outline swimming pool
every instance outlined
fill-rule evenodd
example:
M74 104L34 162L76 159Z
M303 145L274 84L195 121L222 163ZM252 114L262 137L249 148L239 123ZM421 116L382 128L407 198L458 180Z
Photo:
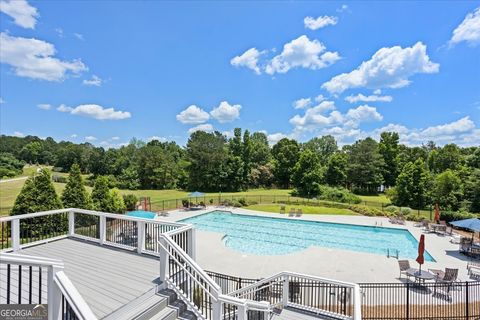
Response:
M417 258L418 242L408 230L390 228L310 221L303 220L243 215L222 211L214 211L208 213L185 219L180 222L190 223L200 230L210 231L225 234L223 241L226 246L241 252L262 255L283 255L306 249L311 246L315 246L342 249L386 255L388 249L395 249L399 251L399 257L413 259ZM429 253L425 252L425 261L435 261Z
M141 218L153 219L156 217L156 213L148 211L138 210L134 211L132 211L127 213L126 215Z

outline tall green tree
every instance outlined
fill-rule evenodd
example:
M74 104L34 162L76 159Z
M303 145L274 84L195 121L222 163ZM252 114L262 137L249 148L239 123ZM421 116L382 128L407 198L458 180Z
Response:
M291 178L293 171L293 169L298 159L299 155L299 146L297 141L288 139L289 138L283 138L274 145L272 149L272 153L274 160L274 174L276 179L279 186L283 188L289 188L291 183Z
M454 144L446 144L443 148L439 149L436 156L434 161L432 170L439 173L445 171L449 169L454 170L458 169L462 162L462 156L460 150L458 146Z
M379 144L379 151L382 156L385 163L385 167L383 173L384 182L386 187L394 186L397 178L398 173L397 162L399 139L399 135L395 132L381 132L381 138Z
M249 130L245 130L243 137L242 154L243 168L243 172L242 183L245 189L248 188L250 182L249 179L249 175L251 171L252 167L253 144L251 138Z
M403 168L396 181L396 191L394 199L392 199L395 205L402 206L410 206L408 207L423 209L429 202L429 196L431 183L430 182L430 176L422 159L417 159L414 163L408 162Z
M309 197L313 197L319 195L319 187L323 181L323 172L322 167L319 160L320 156L316 153L309 149L305 149L300 155L299 159L295 165L292 174L292 184L296 189L299 195Z
M382 155L380 154L377 142L371 138L356 141L347 151L348 159L348 166L347 171L348 181L353 187L362 191L363 192L376 192L380 185L384 182L383 177L383 172L385 165Z
M341 186L345 187L347 180L347 154L338 152L331 156L328 161L324 177L326 183L331 186Z
M469 201L469 212L480 213L480 169L475 169L471 172L470 176L466 179L464 189L464 194L465 200Z
M462 198L461 181L457 174L453 171L449 169L437 175L435 180L434 197L435 202L439 204L442 209L452 210L455 211L459 209Z
M309 149L318 154L319 160L322 165L326 165L330 157L338 151L337 143L334 137L330 135L326 135L321 137L315 137L310 140L303 145L303 149Z
M97 211L110 212L115 212L115 208L113 206L113 201L112 196L110 192L108 178L104 176L98 176L95 180L91 196L92 201L93 209Z
M70 170L69 176L61 197L62 202L65 207L70 208L91 209L92 205L90 197L84 185L84 182L78 164L73 164Z
M262 132L254 132L251 137L252 147L252 153L251 160L254 165L266 165L271 159L271 153L266 134Z

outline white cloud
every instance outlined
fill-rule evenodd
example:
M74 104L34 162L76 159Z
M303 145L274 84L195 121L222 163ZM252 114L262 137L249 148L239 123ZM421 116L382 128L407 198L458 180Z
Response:
M325 98L322 94L319 94L319 95L315 97L315 101L318 103L319 103L326 100L326 96Z
M224 135L227 139L235 137L234 136L234 131L232 130L227 130L229 131L224 131L223 130L222 135Z
M87 141L95 141L98 139L96 137L92 136L86 136L84 139Z
M36 8L29 5L29 3L25 0L8 0L4 1L0 1L0 11L8 15L14 19L15 24L21 27L25 28L34 29L39 15Z
M304 23L305 27L312 30L316 30L325 27L329 25L333 25L337 24L338 20L338 18L334 16L320 16L316 19L310 16L309 16L304 19Z
M383 116L377 111L375 107L367 106L369 105L362 105L354 109L349 109L346 115L347 123L345 124L350 126L355 127L364 122L375 121L379 121L383 120Z
M362 94L359 94L355 96L353 95L348 96L344 99L350 103L365 102L391 102L393 99L393 97L388 95L382 96L380 95L379 91L375 90L376 93L372 95L366 96Z
M294 101L293 105L295 109L303 109L308 107L311 106L312 102L311 98L302 98L295 101Z
M78 33L74 33L74 36L78 39L83 41L84 40L84 36L82 34Z
M270 145L274 145L275 144L279 141L284 138L287 138L288 136L282 133L276 133L272 134L268 134L267 136L267 139Z
M17 131L16 130L13 134L13 136L18 137L24 137L25 135L24 133Z
M49 81L60 81L64 79L68 73L78 74L89 69L79 60L75 60L70 62L61 60L54 57L56 52L54 46L50 43L32 38L13 37L3 32L0 35L0 62L12 66L15 73L18 76Z
M69 137L73 138L77 138L79 136L77 134L73 134Z
M0 98L0 104L3 104L7 102L1 97Z
M471 45L476 45L480 43L480 6L472 12L467 14L467 15L460 25L453 31L453 35L449 42L450 46L464 41Z
M420 136L425 137L429 137L434 138L443 135L452 135L460 133L464 133L472 130L476 127L472 120L469 119L469 115L465 117L460 119L456 121L446 124L429 127L421 131L420 132Z
M112 136L114 137L110 137L112 138L110 139L115 141L120 139L121 138L117 136Z
M49 110L51 109L51 105L49 104L38 104L37 107L43 110Z
M191 134L197 131L213 132L214 130L213 126L211 124L205 123L207 124L201 124L191 128L188 131L189 134Z
M63 112L69 113L73 115L77 115L82 116L93 118L99 120L121 120L126 119L131 117L131 113L126 111L117 111L113 108L105 108L99 105L93 104L88 104L80 105L74 108L66 106L63 104L57 108L58 111Z
M255 48L250 48L249 50L245 51L242 55L233 57L230 62L232 66L239 67L244 67L248 68L252 70L257 74L261 74L261 71L259 65L258 67L258 62L260 55L261 57L262 52L260 52Z
M241 105L235 104L236 105L231 105L226 101L222 101L217 108L214 108L210 113L211 116L215 119L221 123L231 122L239 118L240 114Z
M91 79L85 79L83 80L83 84L89 86L101 86L103 82L103 80L99 77L93 74Z
M339 12L343 12L347 10L348 10L348 5L344 4L343 5L335 11Z
M195 105L190 105L188 108L180 112L176 117L177 120L184 124L196 124L203 123L209 120L210 117L208 113L203 110Z
M64 33L62 28L56 28L55 31L60 38L64 38Z
M352 88L364 87L371 88L398 88L406 86L411 82L409 78L415 74L420 73L437 73L439 70L439 64L431 62L429 57L426 52L426 47L422 42L418 42L411 47L404 48L397 46L386 48L382 48L375 53L370 60L364 62L356 69L348 73L344 73L336 76L321 86L331 93L341 93L346 90Z
M156 136L152 136L148 138L147 139L148 142L155 140L156 140L160 142L165 142L168 140L164 137Z
M324 68L336 62L340 57L337 52L326 51L326 47L319 41L315 39L311 41L306 35L303 35L284 45L282 53L274 57L267 65L265 69L265 72L271 75L278 73L286 73L291 69L300 67L315 70Z

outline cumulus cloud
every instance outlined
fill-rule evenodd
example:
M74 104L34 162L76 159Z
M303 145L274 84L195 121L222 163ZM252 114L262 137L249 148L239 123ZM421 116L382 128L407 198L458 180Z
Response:
M303 35L298 38L293 40L290 42L285 44L281 53L273 58L267 65L265 69L265 72L272 75L276 73L286 73L291 69L300 67L314 70L324 68L334 63L340 59L339 53L335 52L326 51L326 47L319 41L315 39L311 40L305 35Z
M376 90L374 94L372 95L366 96L362 94L352 95L346 97L345 100L350 103L365 102L391 102L393 99L393 97L388 95L382 96L380 95L380 91Z
M166 142L168 140L164 137L156 136L152 136L148 138L147 139L148 142L155 140L162 142Z
M304 19L304 23L305 27L312 30L316 30L325 27L329 25L333 25L337 24L338 20L338 18L334 16L320 16L316 19L310 16L309 16Z
M251 48L242 54L231 59L230 63L234 66L239 67L245 67L251 69L257 74L264 72L271 75L278 73L287 73L290 69L301 68L315 70L327 67L340 59L339 53L327 51L325 45L316 39L311 40L305 35L303 35L285 44L281 53L270 59L266 58L260 61L261 56L266 55L266 51L259 51L255 48Z
M77 138L79 136L77 134L73 134L69 137L73 138Z
M191 134L197 131L213 132L214 130L213 126L211 124L205 123L207 124L201 124L191 128L188 131L189 134Z
M322 87L332 93L341 93L347 89L363 87L372 88L398 88L406 86L411 82L409 78L418 73L435 73L439 72L439 64L432 62L426 52L426 47L422 42L418 42L411 47L404 48L397 46L386 48L382 48L375 53L370 60L364 62L356 69L348 73L344 73L336 76L322 85Z
M307 107L311 106L312 102L311 98L302 98L295 101L294 101L293 105L295 109L303 109Z
M466 42L470 45L474 46L480 44L480 6L472 12L467 14L467 15L460 25L453 31L453 35L449 42L450 45L454 45L461 42Z
M189 107L179 113L176 117L177 120L184 124L196 124L203 123L209 120L210 116L209 114L197 106L195 105L190 105Z
M274 145L275 144L282 139L289 137L286 134L282 133L272 133L274 134L269 134L267 135L267 139L270 145Z
M51 105L49 104L38 104L37 107L43 110L49 110L51 109Z
M8 15L14 19L14 23L19 26L25 28L30 29L34 29L39 15L36 8L31 6L26 0L8 0L4 1L0 1L0 11Z
M83 80L83 84L89 86L101 86L103 82L103 80L99 77L95 75L93 75L91 79L85 79Z
M90 141L95 141L98 139L94 136L86 136L84 139L87 141L92 142Z
M232 66L239 67L244 67L248 68L252 70L257 74L261 74L261 71L259 66L258 65L259 57L260 57L262 53L260 52L255 48L251 48L243 53L242 55L233 57L230 62Z
M357 128L361 123L373 121L381 121L383 118L381 114L373 107L366 105L362 105L356 108L349 109L345 114L337 111L333 101L324 101L317 105L306 110L303 116L299 115L296 115L290 119L290 123L295 127L294 132L317 131L324 128L336 126L348 128L350 129Z
M63 61L54 57L56 51L53 45L44 41L31 38L14 37L2 32L0 35L0 62L11 66L16 75L29 78L50 81L62 81L69 73L78 74L89 69L79 60L70 61Z
M231 105L226 101L222 101L218 107L213 109L210 113L211 116L215 119L221 123L231 122L239 118L240 114L241 105L235 104L237 105Z
M80 105L74 108L61 104L57 109L58 111L68 113L75 115L83 116L93 118L99 120L121 120L126 119L131 117L131 113L126 111L118 111L113 108L105 108L99 105L93 104L88 104Z
M25 134L21 132L17 131L14 131L13 136L18 137L25 137Z

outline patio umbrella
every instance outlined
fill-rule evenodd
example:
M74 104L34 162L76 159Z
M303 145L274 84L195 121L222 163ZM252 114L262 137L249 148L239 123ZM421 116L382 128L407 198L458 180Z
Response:
M418 256L416 259L420 266L419 270L420 270L421 273L421 266L424 262L425 241L425 236L422 234L420 238L420 240L418 248Z
M201 197L205 195L205 194L201 192L196 191L194 192L193 192L189 194L188 193L188 197Z
M440 219L440 210L437 202L435 205L435 215L434 220L437 224Z
M471 219L467 219L450 222L450 224L454 226L463 228L468 229L474 232L480 232L480 219L476 218L469 218Z

